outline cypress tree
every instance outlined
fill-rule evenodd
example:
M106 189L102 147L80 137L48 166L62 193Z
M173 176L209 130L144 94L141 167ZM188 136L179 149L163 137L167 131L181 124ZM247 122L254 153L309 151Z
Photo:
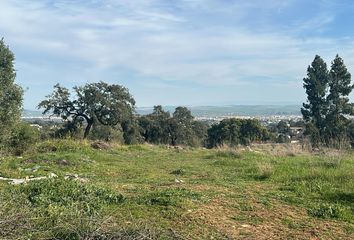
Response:
M309 135L316 136L316 139L311 139L316 142L320 141L324 131L325 127L325 120L328 108L327 102L326 95L328 88L328 84L329 78L328 73L327 66L323 59L320 56L316 55L313 61L307 70L307 77L302 80L304 81L303 86L307 95L307 102L303 103L303 107L301 110L303 117L308 126L307 129Z
M331 139L341 140L346 134L346 130L350 122L347 118L348 115L354 115L354 108L353 104L349 103L349 95L353 89L354 85L351 82L351 75L348 71L346 67L342 58L337 55L332 62L331 69L329 73L329 93L327 99L329 110L326 119L326 138Z

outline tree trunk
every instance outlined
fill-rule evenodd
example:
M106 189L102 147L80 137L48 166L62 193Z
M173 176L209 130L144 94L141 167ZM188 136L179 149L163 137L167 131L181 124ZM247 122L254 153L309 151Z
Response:
M87 119L87 125L85 129L84 135L84 139L85 139L87 138L93 124L93 120L91 119Z

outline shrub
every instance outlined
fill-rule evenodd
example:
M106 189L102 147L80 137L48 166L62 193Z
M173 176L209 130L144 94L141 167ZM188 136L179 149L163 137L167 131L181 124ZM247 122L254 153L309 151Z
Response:
M31 148L39 139L39 130L34 127L33 127L26 123L20 123L13 131L10 139L8 144L11 152L17 155L20 155Z
M93 126L92 131L90 137L90 139L95 140L114 141L121 143L124 143L123 133L119 126L107 126L99 124L97 124Z

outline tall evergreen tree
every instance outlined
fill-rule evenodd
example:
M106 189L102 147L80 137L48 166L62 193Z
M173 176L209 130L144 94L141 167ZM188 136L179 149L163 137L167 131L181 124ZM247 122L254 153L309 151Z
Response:
M326 129L327 137L331 139L338 138L342 138L346 133L346 129L350 121L346 118L346 115L354 115L354 108L353 104L349 103L349 95L353 89L354 86L351 82L351 74L348 72L343 60L337 54L332 63L331 68L329 75L329 93L327 99L329 110L326 119Z
M327 66L323 59L320 56L316 55L313 61L307 70L307 77L303 79L304 82L303 87L305 88L307 96L307 102L303 104L303 108L300 108L304 119L308 125L313 125L310 127L307 129L316 129L321 137L325 127L325 118L328 110L327 104L326 95L328 87L328 82L329 80Z
M22 96L23 92L20 86L14 83L16 75L14 67L14 62L15 58L13 53L11 52L9 48L1 38L0 40L0 125L0 144L4 142L14 125L20 118L21 113L22 109Z

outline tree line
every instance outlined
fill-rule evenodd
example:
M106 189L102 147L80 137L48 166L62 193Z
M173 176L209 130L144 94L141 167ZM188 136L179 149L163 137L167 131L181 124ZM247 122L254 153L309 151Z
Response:
M0 129L0 150L7 148L20 152L37 139L58 138L75 138L113 140L118 140L126 144L148 143L157 144L200 146L211 148L225 145L229 146L246 145L257 142L287 142L291 130L286 122L280 122L274 126L263 126L257 119L225 119L213 125L195 119L189 109L181 106L176 108L173 113L166 111L159 105L154 107L152 113L145 115L138 115L135 110L135 101L127 88L117 84L109 84L104 82L88 83L82 86L76 86L71 90L58 84L55 85L52 93L39 103L38 108L43 110L43 114L60 117L63 122L46 126L39 132L28 125L21 122L23 89L15 83L16 73L14 66L15 57L2 38L0 44L0 119L2 127ZM317 55L307 70L307 77L303 78L307 99L301 110L304 120L305 134L316 148L322 144L337 148L349 143L354 144L354 122L348 117L354 114L354 105L349 102L349 95L354 87L351 81L351 76L339 55L333 60L330 71L322 58Z

